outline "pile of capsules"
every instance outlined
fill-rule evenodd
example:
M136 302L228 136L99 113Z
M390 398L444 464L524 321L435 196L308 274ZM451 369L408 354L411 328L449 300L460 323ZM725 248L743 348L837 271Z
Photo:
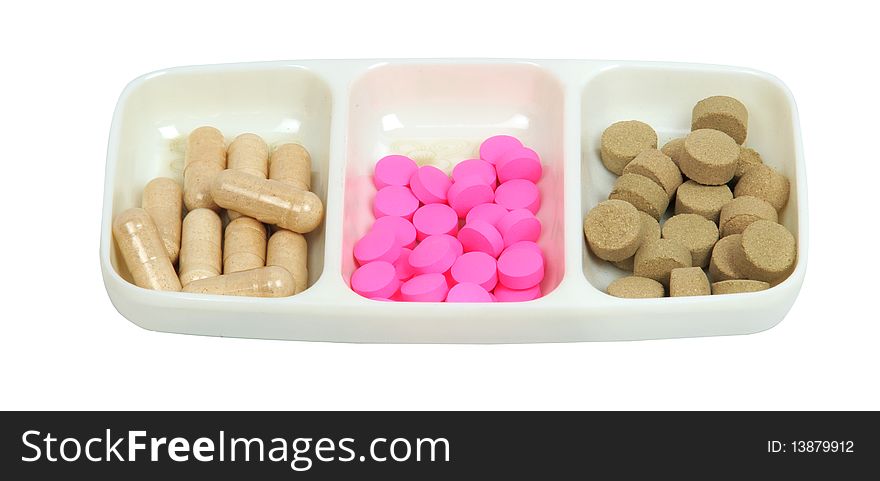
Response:
M227 147L223 134L215 128L207 126L197 128L187 137L183 186L173 179L161 177L151 180L144 189L141 208L131 208L117 215L113 223L113 234L120 253L136 285L147 289L209 294L266 297L283 297L299 293L308 286L307 243L303 235L317 228L323 218L323 204L319 197L310 191L311 160L306 148L294 143L281 144L273 152L260 136L248 133L237 136ZM224 230L223 213L229 220Z
M535 215L540 207L542 197L536 184L543 174L539 155L512 136L498 135L486 139L479 147L479 158L462 161L455 166L450 177L438 168L428 165L420 167L409 157L391 154L379 160L374 169L373 181L377 191L372 208L376 219L369 232L354 244L353 255L358 266L351 277L351 288L361 296L382 301L435 302L507 302L532 300L541 296L540 284L544 277L545 261L537 242L541 232L541 223Z

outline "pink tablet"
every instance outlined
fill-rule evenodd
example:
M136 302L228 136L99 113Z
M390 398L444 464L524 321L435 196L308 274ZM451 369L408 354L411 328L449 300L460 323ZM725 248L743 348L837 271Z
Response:
M396 238L394 233L389 230L373 230L368 233L356 243L353 250L353 254L358 263L361 265L376 261L382 261L393 263L399 256L401 251L401 247Z
M501 155L512 149L522 147L522 143L517 138L506 135L497 135L488 138L483 141L479 149L480 158L492 164L496 164L496 162Z
M381 261L376 261L364 265L355 270L351 278L351 288L362 297L387 299L394 295L398 288L400 283L393 265L387 262Z
M470 283L459 283L451 288L448 292L446 299L446 302L493 302L492 296L482 287L476 284Z
M495 192L495 203L501 205L509 210L515 210L524 208L529 210L533 213L537 213L541 205L540 192L536 184L528 180L520 179L514 179L499 185Z
M376 164L374 169L373 182L377 189L381 189L388 186L407 186L413 174L418 168L415 162L411 159L402 155L388 155L379 160Z
M530 288L519 290L511 289L499 284L493 292L495 298L497 302L521 302L533 300L541 297L541 290L539 284Z
M419 207L419 201L408 187L402 186L387 186L377 192L373 202L373 212L375 217L378 218L385 216L395 216L407 219L411 219L413 214Z
M542 227L540 222L530 210L526 209L518 209L511 211L501 218L497 225L498 230L504 240L504 245L509 246L520 241L527 241L536 242L540 236Z
M427 237L415 247L409 257L409 263L417 274L434 273L444 273L452 266L455 261L457 256L454 244L449 240L451 236L443 235L436 235Z
M494 191L492 186L483 182L481 179L475 176L470 176L454 182L448 190L447 199L450 207L452 207L460 218L465 218L471 209L477 205L494 201L495 196Z
M438 203L446 202L446 198L447 192L452 183L448 176L444 172L433 166L422 166L413 174L410 180L410 187L418 200L425 204Z
M497 262L499 282L506 287L512 289L526 289L537 285L543 280L544 274L544 260L542 255L530 249L510 249L502 253Z
M459 221L458 216L452 208L445 204L436 203L434 204L427 204L419 208L415 213L413 217L413 224L417 233L417 239L421 241L428 236L441 234L456 235L458 231Z
M415 245L416 237L416 230L412 223L404 218L395 216L386 216L377 218L370 230L389 230L394 233L398 243L403 247L411 248Z
M494 188L496 185L496 174L495 167L490 163L481 159L468 159L459 163L453 168L452 177L453 181L457 182L467 177L473 176L479 179L484 183Z
M536 183L541 178L542 172L542 167L539 156L534 150L524 147L518 147L510 150L501 155L495 163L498 181L502 183L515 179L524 179Z
M490 291L495 288L497 281L497 270L496 259L490 255L484 252L475 251L466 253L457 259L450 270L452 278L458 283L471 283L480 285L483 289Z
M465 252L480 251L487 253L493 257L497 257L501 252L503 248L503 240L497 229L487 222L477 219L467 224L459 231L458 238Z
M406 282L400 286L400 293L403 300L413 302L441 302L445 299L448 292L448 288L445 277L439 273L430 273L416 276Z
M508 213L508 210L504 207L493 202L491 203L486 203L475 206L469 211L466 217L466 222L469 222L474 219L479 219L487 222L497 227L497 223L502 217Z

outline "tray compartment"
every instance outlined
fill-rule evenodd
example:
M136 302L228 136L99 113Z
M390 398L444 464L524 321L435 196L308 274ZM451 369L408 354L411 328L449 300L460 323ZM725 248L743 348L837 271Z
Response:
M544 228L539 242L546 254L546 272L542 290L545 296L560 284L564 275L563 236L563 177L564 173L563 144L563 85L551 72L530 63L414 63L377 65L354 81L350 92L341 261L343 277L347 282L355 268L352 252L354 243L366 233L374 220L371 207L375 191L371 178L373 166L381 156L415 147L419 151L434 149L434 158L424 161L449 172L458 161L477 156L479 142L490 135L507 134L516 136L542 156L544 174L539 184L542 194L542 206L538 214Z
M635 65L613 65L600 71L587 81L583 89L581 110L582 114L581 205L582 217L594 206L607 198L617 177L603 166L599 154L600 137L605 128L616 121L636 119L646 122L658 132L658 147L673 138L684 136L690 131L691 109L698 100L713 95L728 95L740 99L749 110L749 130L745 145L759 151L766 164L781 171L791 181L791 196L788 204L779 219L798 239L801 233L798 215L800 198L799 189L804 183L797 166L800 139L796 129L796 112L789 92L778 80L766 74L749 70L703 65L676 65L639 64ZM583 272L589 283L603 293L610 282L626 273L595 257L582 241ZM805 257L804 245L799 241L799 265Z
M327 204L328 161L331 96L329 88L318 76L301 67L286 65L261 68L238 68L222 66L185 68L148 75L133 81L122 95L115 120L117 141L111 138L110 156L117 157L113 170L108 169L108 175L112 175L112 216L128 208L140 205L143 187L154 177L163 176L175 178L182 183L183 153L186 135L193 129L204 124L218 127L230 141L239 133L252 132L259 134L271 145L286 142L301 142L312 155L312 189ZM324 224L307 236L309 243L309 286L322 274L324 257ZM121 277L130 281L130 275L116 252L115 242L109 242L111 265Z

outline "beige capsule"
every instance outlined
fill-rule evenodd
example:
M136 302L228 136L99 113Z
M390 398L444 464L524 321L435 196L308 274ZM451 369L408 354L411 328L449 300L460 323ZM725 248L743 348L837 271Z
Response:
M295 285L295 293L300 293L308 287L308 245L304 235L283 229L276 231L269 239L267 250L266 265L283 267L290 272L293 277Z
M181 286L158 230L153 220L145 210L140 208L132 208L121 213L114 220L112 228L115 240L124 261L132 275L135 285L148 289L168 291L181 291Z
M241 216L229 222L225 230L223 254L223 273L225 274L262 267L266 265L267 235L265 226L255 219L245 216Z
M668 285L671 271L676 268L692 266L692 257L689 249L677 241L669 239L661 239L641 246L635 255L634 264L634 275L642 277L647 277L655 280L664 285Z
M741 145L746 139L748 127L748 112L745 106L737 99L726 96L712 96L699 101L694 107L692 113L692 130L705 129L714 129L725 133Z
M217 206L211 198L210 191L212 180L217 174L226 168L226 149L222 133L215 128L205 126L193 130L187 138L185 153L184 180L184 202L188 210L203 208L217 210Z
M642 151L648 149L655 149L657 145L657 134L648 124L634 120L616 122L608 127L602 134L600 142L600 153L601 159L606 168L617 175L621 175L625 166Z
M740 155L740 146L729 136L722 131L707 129L700 129L692 132L686 137L681 152L679 166L683 174L689 178L703 185L721 185L730 181L736 172L737 162Z
M179 255L181 237L183 206L183 190L178 182L170 178L160 177L152 180L145 186L142 198L142 207L154 221L167 251L172 264L176 263Z
M612 296L622 298L660 298L664 297L665 291L664 286L656 280L644 277L632 276L627 276L614 281L607 287L607 293Z
M700 215L714 222L718 222L720 213L724 205L733 199L733 194L727 185L711 186L707 186L696 183L692 180L688 180L681 185L676 192L676 197L674 213L679 214L692 213Z
M300 233L307 233L315 229L320 223L323 217L323 205L320 199L313 193L276 180L264 179L238 171L226 170L215 177L211 193L216 203L224 208L233 210L254 218L262 222Z
M711 294L711 289L709 281L703 269L699 267L686 267L673 269L670 274L670 297L700 296Z
M301 145L293 143L288 143L278 146L272 154L269 161L269 179L276 180L290 184L302 190L311 190L311 158L309 152Z
M265 141L258 135L251 133L245 133L236 137L230 144L227 151L227 168L231 170L239 170L265 179L268 175L268 168L269 148ZM229 211L227 214L230 220L234 220L242 215L234 211Z
M294 294L295 290L294 279L286 269L276 266L267 266L254 269L216 276L194 281L186 285L182 291L192 293L222 295L260 297L286 297Z
M185 286L194 281L220 275L222 270L222 222L217 213L209 209L200 208L190 211L183 220L179 269L180 281Z
M652 180L641 175L630 173L619 176L608 199L613 199L622 200L630 203L639 210L646 213L659 220L667 209L670 200L665 190L659 185Z
M722 238L733 234L741 234L751 223L761 219L778 222L778 214L775 208L763 199L751 196L742 196L735 198L726 204L720 212L719 223L720 230Z

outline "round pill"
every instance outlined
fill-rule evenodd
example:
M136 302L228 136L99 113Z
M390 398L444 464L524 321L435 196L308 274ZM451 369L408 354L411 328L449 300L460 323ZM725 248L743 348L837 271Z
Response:
M514 179L524 179L536 183L541 178L542 172L542 167L540 159L537 153L532 149L525 147L518 147L510 150L501 155L496 162L495 167L497 173L498 181L504 183Z
M454 210L446 204L437 203L435 204L427 204L419 208L415 213L413 217L413 223L419 242L428 236L446 234L453 235L457 234L459 222L458 216Z
M659 220L666 210L669 202L669 197L664 189L650 179L641 175L631 173L627 173L619 177L615 183L609 198L629 202L637 209L646 213Z
M461 243L455 236L447 235L443 235L448 241L452 247L455 253L456 257L463 255L464 249Z
M674 268L670 274L670 297L700 296L711 294L711 289L709 281L703 269L699 267Z
M508 209L498 204L492 202L478 205L472 208L468 213L465 220L469 222L474 219L479 219L487 222L497 227L499 220L508 213Z
M741 234L734 234L721 238L714 246L710 260L709 269L709 273L714 281L721 281L735 279L742 279L747 277L742 268L743 264L742 257Z
M415 244L417 234L413 223L404 218L395 216L386 216L377 218L370 230L388 230L393 232L398 243L403 247L412 248Z
M757 165L763 165L763 160L759 153L753 149L741 146L739 156L737 162L737 167L733 178L734 182L741 178L748 170Z
M690 251L692 258L691 266L707 267L712 250L719 237L719 232L715 223L697 214L679 214L670 218L662 225L662 238L676 240Z
M542 228L541 222L535 216L532 212L526 209L517 209L509 212L498 221L497 228L503 239L505 247L521 241L529 241L536 242L540 236Z
M669 141L661 147L661 152L670 158L676 166L679 166L680 157L683 146L684 140L684 136L679 138L675 138Z
M450 272L453 279L458 283L472 283L477 284L488 291L494 289L497 283L497 264L495 258L483 252L476 251L466 253L459 257L453 265Z
M541 297L542 295L540 285L536 285L525 289L511 289L499 284L492 293L496 302L523 302L533 300Z
M479 148L479 152L480 158L494 165L500 156L509 150L515 148L522 147L522 143L514 137L506 135L497 135L488 138L482 142Z
M499 185L495 192L495 202L510 210L519 209L523 208L535 213L539 210L541 203L540 191L535 183L531 181L523 179L513 179Z
M413 193L418 200L425 204L438 203L442 203L446 202L447 196L447 192L452 183L448 176L442 171L436 167L429 165L418 168L413 174L410 180L410 187Z
M740 153L740 147L732 138L723 132L716 130L700 129L692 132L686 137L682 148L679 166L681 170L687 177L705 185L722 185L731 180L735 174Z
M542 255L530 249L511 249L505 251L497 260L499 282L505 286L512 289L526 289L540 283L544 277L544 260Z
M741 279L735 280L727 280L713 283L711 287L713 295L730 294L756 292L768 289L770 287L769 283L761 281Z
M411 278L416 273L409 262L409 258L412 252L412 250L408 248L402 248L399 257L393 264L397 273L397 276L401 281L405 281Z
M441 302L446 298L448 291L448 287L446 279L442 273L428 273L416 276L402 284L400 288L401 297L404 301L415 302Z
M398 288L400 283L393 265L387 262L381 261L366 263L354 271L351 278L351 287L355 292L364 297L373 298L389 298L394 295Z
M692 180L688 180L681 185L677 191L674 212L676 214L692 213L700 215L714 222L718 222L721 209L726 204L733 199L733 195L729 187L725 185L713 186L707 186L696 183Z
M449 290L446 298L446 302L495 302L488 291L479 285L472 283L458 283Z
M625 166L643 150L657 148L657 134L650 126L640 121L631 120L617 122L608 127L602 134L600 142L600 153L601 159L606 168L617 175L621 175Z
M611 261L621 261L634 255L641 245L642 235L642 224L637 209L631 204L622 200L615 200L611 199L600 203L588 212L584 220L584 234L591 251L601 259Z
M659 150L655 149L648 149L638 154L623 170L624 174L631 173L638 174L647 177L662 187L670 198L674 195L677 189L683 181L681 173L677 165L665 154Z
M398 242L394 233L389 230L371 230L355 244L353 251L354 256L360 265L364 265L376 261L394 262L399 256L402 248Z
M788 201L790 193L790 182L784 175L773 169L765 165L757 165L746 171L735 186L734 193L736 197L747 196L752 196L760 198L768 202L778 211L784 208Z
M496 171L494 166L490 163L481 159L469 159L458 163L453 169L452 174L453 181L457 182L462 180L467 177L474 176L480 179L480 181L490 186L494 189L496 185Z
M636 253L634 261L634 275L642 277L647 277L655 280L664 285L668 285L670 272L677 267L692 267L692 257L689 249L677 241L669 239L661 239L641 246Z
M444 273L451 267L457 257L455 248L446 235L434 235L426 238L415 247L409 257L409 263L417 274L434 273Z
M402 217L406 219L411 219L413 214L419 208L419 201L407 187L401 186L387 186L377 192L373 204L373 212L375 217L392 216Z
M657 240L661 238L661 229L658 221L646 213L639 211L639 217L642 222L642 232L640 246L649 242ZM631 272L633 271L634 261L634 256L631 256L621 261L612 261L613 264L620 269Z
M530 249L539 254L543 255L541 249L536 242L529 241L521 241L514 243L504 249L502 253L509 250L518 249Z
M778 214L775 208L765 200L751 196L743 196L735 198L726 204L722 208L719 219L719 226L722 237L734 234L741 234L751 223L762 219L774 222L778 222Z
M767 220L757 220L747 227L742 234L741 242L744 262L748 278L768 282L774 282L788 275L794 267L797 255L795 238L784 226Z
M634 276L627 276L613 281L607 288L607 293L612 296L620 298L659 298L664 297L665 291L664 286L656 280L644 277Z
M382 189L388 186L408 186L411 178L414 173L418 168L417 164L410 158L402 155L389 155L380 159L376 164L374 169L373 182L377 189Z
M501 252L504 246L504 241L497 229L490 224L477 219L472 222L465 225L459 232L457 237L461 244L465 252L479 251L487 253L493 257L497 257Z
M448 190L447 197L449 204L460 218L465 218L469 211L477 205L494 201L495 195L492 186L485 183L479 178L475 176L470 176L454 182Z
M692 130L705 129L712 129L723 132L734 140L737 144L741 144L746 140L748 123L748 112L746 108L741 102L734 98L726 96L712 96L699 101L694 107L692 113Z

